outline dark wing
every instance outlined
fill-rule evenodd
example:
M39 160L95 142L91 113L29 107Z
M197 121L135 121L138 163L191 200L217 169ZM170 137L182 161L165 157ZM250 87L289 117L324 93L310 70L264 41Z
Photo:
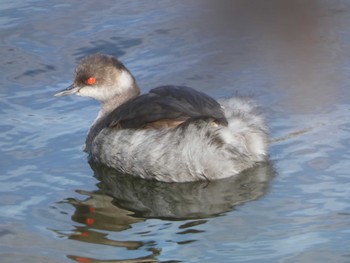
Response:
M107 126L111 127L128 128L134 128L134 129L147 127L151 123L162 123L167 122L180 123L190 118L201 117L212 117L219 123L223 125L227 125L227 121L220 105L217 101L205 94L188 87L178 86L162 86L151 90L148 94L142 95L122 105L109 115L106 121Z

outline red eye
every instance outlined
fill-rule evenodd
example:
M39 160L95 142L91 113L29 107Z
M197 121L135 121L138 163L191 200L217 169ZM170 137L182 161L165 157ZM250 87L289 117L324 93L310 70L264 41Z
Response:
M86 82L88 85L92 85L96 83L96 78L92 77L91 77L87 79Z

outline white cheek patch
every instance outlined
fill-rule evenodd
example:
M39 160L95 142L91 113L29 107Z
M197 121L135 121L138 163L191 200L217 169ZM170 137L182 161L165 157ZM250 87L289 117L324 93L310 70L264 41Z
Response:
M134 81L130 73L123 69L118 77L117 81L117 85L119 89L118 88L118 93L123 93L131 87L133 86Z

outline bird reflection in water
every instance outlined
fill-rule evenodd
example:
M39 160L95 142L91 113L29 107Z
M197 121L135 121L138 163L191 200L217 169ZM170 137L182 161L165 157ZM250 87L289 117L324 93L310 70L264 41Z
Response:
M232 177L220 180L192 182L188 183L168 183L146 180L125 175L118 174L114 169L98 164L90 162L90 166L94 171L96 178L100 180L98 186L101 193L113 197L113 204L119 207L133 212L136 217L143 218L184 219L194 219L211 217L231 210L233 206L252 200L256 199L264 194L267 190L268 183L274 174L273 166L269 163L264 163L246 171L237 176Z
M97 185L99 189L93 192L79 190L80 195L89 196L84 200L79 200L72 198L66 200L76 209L71 219L85 226L75 226L71 233L58 233L66 236L70 239L97 244L119 247L125 247L128 251L151 245L140 241L119 241L108 238L108 234L102 231L110 231L117 232L127 230L134 224L150 218L156 218L170 220L195 220L185 222L179 228L179 234L196 231L195 227L206 222L205 218L213 217L232 210L237 205L259 198L267 192L269 181L274 177L275 172L271 163L265 163L245 171L239 175L220 180L185 183L167 183L156 181L145 180L128 175L123 175L112 169L103 165L90 162L96 178L100 181ZM131 260L126 262L159 262L155 259L160 252L157 248L151 248L149 256ZM105 262L100 260L69 255L68 257L79 262ZM107 262L121 262L116 259ZM180 241L184 243L193 241L193 240Z
M142 179L119 173L113 169L100 164L89 162L96 178L101 182L97 184L99 190L93 192L77 191L83 195L89 196L86 200L80 201L72 198L67 201L77 209L71 219L96 229L115 231L121 231L129 228L131 224L141 221L147 218L157 218L173 220L199 219L216 216L232 210L234 206L259 198L267 192L269 182L273 177L275 172L271 163L263 163L236 176L220 180L183 183L167 183Z

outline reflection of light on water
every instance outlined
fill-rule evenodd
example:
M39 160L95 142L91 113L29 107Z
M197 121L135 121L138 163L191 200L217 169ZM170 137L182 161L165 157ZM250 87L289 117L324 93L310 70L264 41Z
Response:
M29 198L25 200L18 202L17 201L15 205L5 205L1 206L1 214L2 216L14 219L19 219L24 218L27 213L30 209L31 207L35 207L38 206L47 199L45 196L34 196Z
M284 240L279 239L278 244L273 240L265 240L267 239L259 240L255 240L254 242L256 246L261 248L260 252L265 250L265 255L264 259L274 259L282 255L293 255L301 251L306 251L317 245L324 243L328 240L322 237L319 233L308 233L292 234L292 232L288 238L287 236ZM256 254L254 250L251 252L251 244L244 242L240 242L238 243L231 243L230 246L234 247L239 250L244 249L249 255L249 260L261 260L261 254ZM245 257L233 257L234 260L244 260Z
M350 135L348 118L350 106L346 104L333 106L333 110L323 113L303 114L294 114L287 117L285 116L281 118L275 118L271 128L273 133L276 133L272 146L272 149L275 144L280 145L292 145L300 147L304 149L310 148L313 154L308 156L312 157L316 154L319 155L328 151L338 149L338 150L345 149L342 143L343 141L347 141ZM295 151L291 151L285 150L286 153L290 154Z

